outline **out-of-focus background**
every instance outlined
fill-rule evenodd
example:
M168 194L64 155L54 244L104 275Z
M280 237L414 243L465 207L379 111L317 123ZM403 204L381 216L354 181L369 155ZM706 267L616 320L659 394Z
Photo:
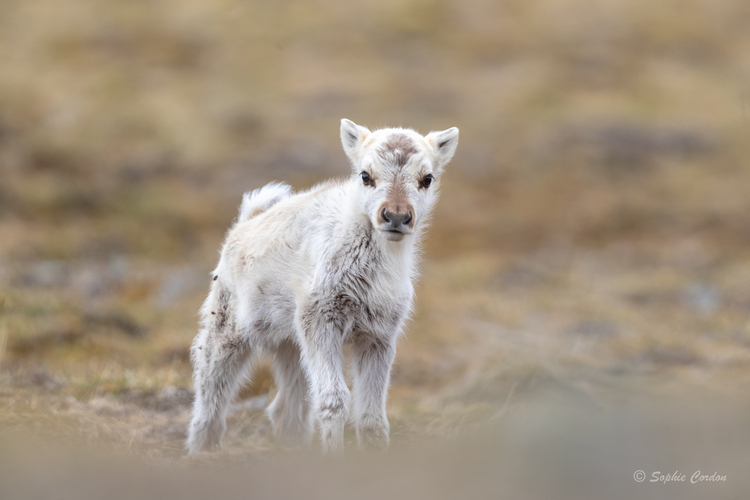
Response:
M458 126L462 133L426 243L414 317L399 348L388 402L394 444L448 439L468 429L508 425L541 415L562 426L540 402L559 399L600 413L616 432L621 408L647 408L632 419L645 422L663 400L678 401L676 415L747 399L750 375L750 3L743 0L408 0L351 1L183 0L179 1L7 0L0 4L0 425L76 444L84 443L159 462L180 463L192 395L188 349L225 230L235 216L242 192L277 179L301 189L350 171L337 137L342 116L372 128L401 125L425 132ZM263 364L231 412L224 450L202 460L234 463L287 453L272 437L262 410L276 389ZM697 441L676 439L698 454L707 437L699 431ZM748 431L730 425L731 432L746 441ZM705 428L724 426L709 416ZM657 437L662 427L643 423ZM684 465L663 462L664 471Z

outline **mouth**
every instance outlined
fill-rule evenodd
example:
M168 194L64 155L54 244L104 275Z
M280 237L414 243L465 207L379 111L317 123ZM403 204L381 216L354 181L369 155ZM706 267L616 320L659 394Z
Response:
M393 242L398 242L402 240L407 233L402 232L397 230L381 230L386 239Z

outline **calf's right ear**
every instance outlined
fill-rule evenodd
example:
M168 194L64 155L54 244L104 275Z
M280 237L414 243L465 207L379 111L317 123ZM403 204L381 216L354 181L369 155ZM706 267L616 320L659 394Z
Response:
M362 126L356 124L350 120L346 119L342 119L340 133L343 149L354 167L358 164L362 145L364 140L370 133L368 129Z

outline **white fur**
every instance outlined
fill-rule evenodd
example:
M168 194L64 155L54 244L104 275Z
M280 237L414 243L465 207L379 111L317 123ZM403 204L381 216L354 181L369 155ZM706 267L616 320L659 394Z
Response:
M224 432L226 410L256 353L271 353L278 392L267 411L277 435L308 442L317 425L324 450L342 451L344 427L349 418L350 405L360 447L387 447L389 427L386 415L386 397L397 338L412 307L419 241L437 196L442 170L454 153L459 133L455 128L422 136L409 129L385 129L372 132L347 120L342 120L341 135L344 149L352 164L352 175L344 181L330 181L293 196L287 185L271 184L244 197L238 223L231 229L225 241L209 295L201 309L202 325L191 349L196 397L187 445L191 453L219 446ZM350 393L343 376L342 343L352 344L353 389ZM364 184L362 172L369 174L372 184ZM426 176L432 176L432 184L425 188Z
M289 185L281 183L270 183L265 186L243 195L243 200L240 207L240 213L238 223L244 222L259 213L267 210L275 204L292 195L292 190Z

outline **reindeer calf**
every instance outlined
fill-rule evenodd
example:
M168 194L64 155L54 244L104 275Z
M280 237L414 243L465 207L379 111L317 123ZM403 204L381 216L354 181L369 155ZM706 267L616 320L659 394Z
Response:
M238 221L227 235L208 297L201 310L201 328L191 347L196 395L187 443L190 454L219 446L224 433L227 408L256 353L272 354L277 395L266 411L277 435L310 442L316 421L324 450L342 451L351 398L343 373L342 344L352 343L353 418L360 447L386 447L390 438L385 402L398 335L412 306L419 239L437 197L441 174L457 148L458 128L422 135L400 127L371 131L345 119L341 123L341 142L354 170L348 179L324 183L304 192L293 194L288 185L273 183L244 196Z

